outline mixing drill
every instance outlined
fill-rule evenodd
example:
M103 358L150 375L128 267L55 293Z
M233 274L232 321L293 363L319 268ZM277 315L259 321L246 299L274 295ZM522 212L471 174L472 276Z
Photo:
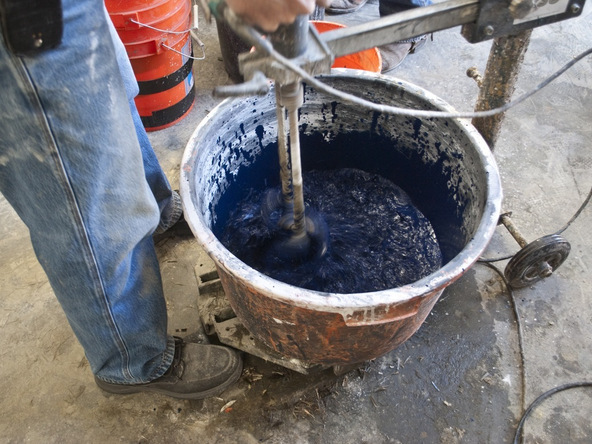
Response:
M269 195L264 210L270 212L283 209L284 214L280 221L280 225L283 230L272 249L274 256L284 261L307 260L312 256L321 257L327 250L327 232L323 221L317 213L312 217L306 214L304 201L298 125L298 111L302 105L303 97L303 89L301 79L287 83L280 83L276 91L278 131L278 151L280 162L281 200ZM283 26L269 37L271 42L283 56L291 58L297 57L306 51L308 36L308 20L306 16L301 16L292 24ZM285 128L285 117L286 113L288 121L288 133Z

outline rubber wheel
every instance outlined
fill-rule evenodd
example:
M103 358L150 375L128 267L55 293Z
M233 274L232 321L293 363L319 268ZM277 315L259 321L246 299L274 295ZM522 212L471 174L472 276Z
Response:
M521 288L526 287L551 275L566 259L571 249L569 242L560 235L554 234L542 237L530 243L522 249L510 260L505 269L504 274L509 284L514 288Z

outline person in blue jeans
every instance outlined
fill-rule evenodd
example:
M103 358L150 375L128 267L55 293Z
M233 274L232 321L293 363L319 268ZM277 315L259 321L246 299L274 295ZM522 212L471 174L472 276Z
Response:
M98 386L111 393L157 392L184 399L196 399L211 396L225 389L240 377L242 366L240 356L233 349L212 345L186 343L167 334L167 315L159 267L152 235L165 231L177 222L182 213L180 198L171 188L153 151L134 104L138 88L124 47L111 24L101 0L62 0L61 5L63 29L61 40L53 48L19 54L5 31L0 44L0 191L28 227L34 251L77 338L83 347ZM258 6L267 15L247 14L250 21L271 30L278 25L314 9L315 0L273 0L283 14ZM239 12L246 5L267 4L271 0L229 0L228 4ZM9 0L0 0L3 27L13 19L7 12Z
M382 73L387 73L393 70L400 65L408 54L413 54L423 46L427 40L427 36L423 35L414 38L393 43L379 47L382 58ZM382 17L417 7L427 6L432 4L432 0L379 0L379 14ZM350 13L358 10L367 3L368 0L332 0L326 11L331 14L339 14Z

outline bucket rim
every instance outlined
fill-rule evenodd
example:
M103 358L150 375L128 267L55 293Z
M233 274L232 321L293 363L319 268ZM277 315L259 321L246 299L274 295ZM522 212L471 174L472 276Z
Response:
M418 297L422 297L441 291L463 275L479 258L488 245L497 225L501 208L502 195L501 180L495 159L489 147L481 135L468 119L453 118L448 120L453 121L472 143L486 173L486 200L479 224L473 236L458 254L435 272L415 282L399 287L377 291L358 293L329 293L306 289L282 282L265 275L247 265L226 249L202 219L192 199L191 186L194 160L199 153L196 147L201 135L221 111L246 98L229 98L221 102L199 123L187 144L181 161L180 190L185 217L189 226L200 245L216 264L241 279L247 280L254 289L272 299L305 308L314 308L322 311L339 313L346 317L354 311L367 310L373 311L378 307L397 305ZM450 112L456 111L452 106L428 90L402 79L377 73L339 68L323 78L381 80L402 88L407 92L429 101L440 110Z

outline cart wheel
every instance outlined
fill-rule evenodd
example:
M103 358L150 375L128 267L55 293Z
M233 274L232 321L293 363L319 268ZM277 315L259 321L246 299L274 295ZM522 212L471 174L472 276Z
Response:
M542 237L528 244L522 249L510 260L505 269L504 274L509 284L514 288L523 288L551 275L566 259L570 251L571 247L568 241L559 235L553 234Z

